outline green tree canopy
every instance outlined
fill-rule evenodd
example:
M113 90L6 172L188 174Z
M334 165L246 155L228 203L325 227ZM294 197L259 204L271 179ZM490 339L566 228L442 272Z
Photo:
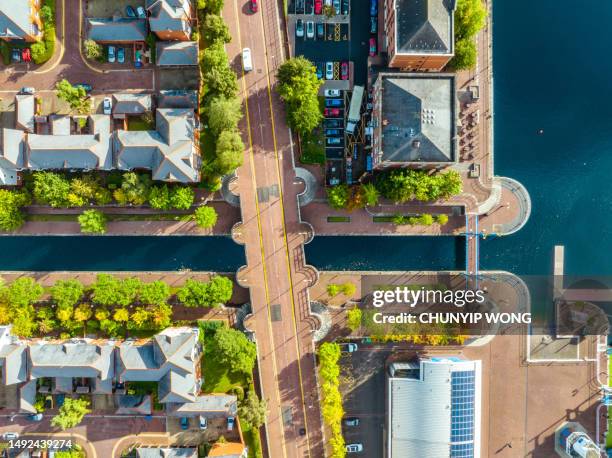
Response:
M0 230L9 231L16 230L24 224L25 220L25 216L21 211L22 206L29 205L31 200L27 191L12 191L0 189Z
M246 397L241 402L238 409L238 413L240 420L245 422L252 428L257 429L265 423L267 412L267 404L265 399L260 399L255 392L251 389Z
M349 187L345 184L340 184L327 188L328 205L335 209L343 209L347 207L349 200L350 195L350 191Z
M486 23L487 12L482 0L458 0L456 6L454 15L455 23L455 41L474 37L484 26Z
M225 43L229 43L232 38L228 27L225 23L222 17L217 14L207 14L204 20L204 23L202 28L204 32L204 38L207 43L211 44L218 41Z
M106 232L106 217L104 213L99 210L93 209L88 209L90 210L85 210L82 214L78 216L78 221L80 225L81 232L85 233L89 233L102 234Z
M33 195L35 200L40 203L49 205L53 207L65 207L69 205L68 196L70 192L70 183L68 179L63 176L53 172L47 171L39 171L33 173Z
M177 294L177 298L188 307L215 307L230 300L233 290L233 284L231 280L226 277L219 276L215 276L208 282L204 282L193 279L188 279Z
M362 319L362 311L356 306L347 311L347 325L352 332L360 328Z
M397 202L403 203L414 199L422 201L435 201L441 199L446 199L460 193L462 189L462 182L460 174L456 170L451 170L433 175L429 175L427 171L408 169L396 169L379 174L376 181L376 187L382 195Z
M185 186L175 186L172 190L170 196L170 203L173 208L180 210L186 210L190 208L193 204L195 197L194 191L191 187Z
M234 170L242 165L244 157L244 145L240 136L236 131L224 131L219 136L216 147L216 158L214 161L214 167L219 175L225 175L233 172Z
M202 206L195 209L194 218L196 223L198 227L206 229L214 227L217 221L218 216L216 211L214 207L208 206Z
M239 122L243 115L241 102L237 97L227 98L221 96L217 96L210 99L210 101L206 108L206 112L208 119L208 125L211 132L214 136L218 136L224 131L235 131Z
M59 412L51 421L51 425L59 428L63 431L76 426L81 423L85 415L91 412L89 408L90 402L85 398L74 399L72 398L66 397L62 406L60 407Z
M84 287L82 283L75 279L68 279L66 280L57 280L51 288L51 299L60 307L68 306L69 307L74 307L81 299L84 293Z
M455 52L453 57L449 63L449 67L454 70L465 70L474 68L477 60L477 53L475 41L471 37L466 39L461 39L456 41L455 46Z
M135 302L141 287L141 281L137 278L127 278L123 280L118 279L109 274L98 274L96 282L92 285L92 297L95 303L106 306L119 305L125 307Z
M242 332L226 327L221 327L215 333L214 337L208 341L206 351L211 354L223 365L227 366L231 372L243 373L248 375L252 374L256 359L256 346Z
M90 59L101 59L103 56L103 47L93 40L88 39L83 42L83 47L85 52L85 56Z
M62 100L68 103L71 109L76 110L81 114L85 114L89 112L89 104L86 91L83 87L77 87L72 85L65 79L64 79L56 83L57 97Z
M36 282L32 277L20 277L9 284L6 290L6 299L9 305L17 309L26 308L32 304L40 300L44 291L42 286Z
M140 290L139 298L141 303L151 305L160 305L166 303L170 295L170 288L168 284L160 280L142 284Z
M171 207L170 198L170 194L167 184L157 186L153 186L150 190L149 195L149 205L153 208L163 210L169 210Z
M377 206L379 198L379 193L374 184L372 183L365 183L360 188L360 192L365 202L368 206Z
M146 174L138 174L134 172L128 172L123 175L122 180L121 187L115 191L114 196L119 203L124 204L142 205L147 201L149 194L149 190L151 183L150 177Z
M236 74L233 71L229 65L229 61L222 42L215 42L203 51L201 65L202 67L204 84L211 96L221 95L227 98L234 97L238 89Z

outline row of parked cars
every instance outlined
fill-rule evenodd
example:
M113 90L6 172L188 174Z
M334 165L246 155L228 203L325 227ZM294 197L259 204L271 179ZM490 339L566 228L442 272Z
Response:
M319 79L323 79L330 80L338 79L335 74L335 63L330 61L328 62L322 62L316 63L316 74ZM339 62L339 79L344 80L349 80L349 64L347 61Z
M314 4L311 0L297 0L296 5L296 14L302 14L303 11L306 14L315 14L319 15L323 14L323 6L332 6L336 14L348 15L349 9L349 0L314 0Z
M198 421L200 431L201 430L207 430L208 426L207 418L201 415L200 415ZM180 421L180 425L182 430L189 430L189 417L181 417ZM234 428L235 422L235 417L231 416L227 418L227 430L231 432Z
M378 20L377 16L378 10L378 0L370 0L370 34L375 35L369 39L369 56L374 57L377 53L377 42L376 38L377 30L377 24Z
M324 131L327 147L342 147L344 140L344 126L343 119L326 119L324 125ZM324 105L325 103L324 114L326 118L335 118L340 117L341 111L344 107L344 102L341 91L337 89L329 89L324 91L325 98Z

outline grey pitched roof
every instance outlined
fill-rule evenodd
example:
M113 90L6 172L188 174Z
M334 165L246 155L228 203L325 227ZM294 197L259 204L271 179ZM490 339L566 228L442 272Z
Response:
M147 7L150 13L149 20L149 24L150 30L154 32L175 31L181 31L187 34L191 34L191 26L189 20L191 12L191 6L188 0L158 0Z
M33 95L21 94L15 95L16 117L16 127L30 132L34 131L35 100Z
M195 90L160 90L158 96L158 108L185 108L196 109L198 105L198 92Z
M197 458L197 448L136 448L136 454L137 458Z
M70 122L71 120L69 116L54 115L50 115L49 118L51 125L51 131L53 135L70 135L71 131L71 127Z
M124 170L129 170L141 168L152 169L156 168L161 160L159 156L159 150L166 146L164 140L157 131L126 131L120 130L115 132L115 149L117 161L117 168Z
M29 353L30 363L30 374L32 378L50 377L63 378L90 377L98 377L102 379L112 378L114 374L113 345L99 345L83 343L43 343L31 345Z
M145 19L120 18L116 19L94 18L87 19L88 25L88 38L95 41L106 42L129 42L144 41L146 37L146 26Z
M20 397L19 402L20 410L26 412L32 413L36 413L37 411L34 405L36 401L37 385L36 380L31 380L21 385L19 392Z
M198 66L198 43L194 41L178 41L176 42L157 42L156 62L158 66Z
M15 342L14 344L4 345L0 348L0 364L2 367L2 382L6 385L10 385L27 381L27 346Z
M121 381L159 381L165 372L156 361L154 354L153 343L149 343L142 345L135 345L130 342L124 342L119 347L119 353L117 363L117 375Z
M2 131L2 149L0 152L0 165L13 167L17 169L24 167L25 161L25 157L24 153L25 147L25 136L24 131L4 128Z
M235 395L215 394L198 396L194 402L184 403L172 403L167 405L167 411L170 416L183 416L190 417L201 415L205 415L208 417L235 415L237 412L237 398Z
M7 1L0 2L0 37L15 38L22 38L27 35L31 35L30 6L30 2L27 0L14 0L9 2Z
M174 370L169 370L162 378L159 382L158 389L159 401L162 403L171 403L193 402L197 399L195 393L197 392L198 388L196 384L195 375L192 373L180 373Z
M89 115L90 128L98 142L95 148L95 153L99 160L98 169L109 170L113 168L113 156L110 118L108 115L96 114Z
M130 93L118 93L113 95L113 114L142 114L152 110L152 97L150 94Z
M451 75L433 74L416 75L412 74L380 74L378 78L382 78L382 108L381 119L383 161L398 162L449 162L455 160L455 126L454 79Z
M419 54L423 53L448 54L453 53L453 12L455 5L455 0L396 0L396 45L398 53Z

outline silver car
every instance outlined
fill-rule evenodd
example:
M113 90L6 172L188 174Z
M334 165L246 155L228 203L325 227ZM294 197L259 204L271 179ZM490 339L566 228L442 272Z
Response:
M325 71L325 77L327 80L331 80L334 79L334 66L333 62L326 62Z
M315 34L314 23L313 21L307 21L306 26L306 32L307 38L313 39Z

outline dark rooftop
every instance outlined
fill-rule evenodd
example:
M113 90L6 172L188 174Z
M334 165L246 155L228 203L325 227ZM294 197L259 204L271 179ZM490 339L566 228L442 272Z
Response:
M453 52L453 11L455 7L455 0L396 0L396 41L397 53L424 53L449 54Z

